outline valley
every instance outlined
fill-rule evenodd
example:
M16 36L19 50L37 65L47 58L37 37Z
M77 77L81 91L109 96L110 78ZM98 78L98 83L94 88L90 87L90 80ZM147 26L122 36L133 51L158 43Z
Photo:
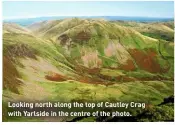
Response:
M166 98L174 94L174 21L160 22L145 22L123 21L110 21L103 19L94 19L66 18L68 19L53 20L49 20L35 23L24 27L13 23L4 23L3 26L3 110L4 114L3 119L5 121L12 121L19 120L19 118L10 119L6 115L9 109L5 106L8 101L12 101L16 102L21 101L30 101L35 102L39 101L82 102L97 102L101 101L114 102L118 101L127 102L145 102L151 110L155 108L159 104ZM69 121L74 118L50 118L46 119L38 118L37 121ZM94 121L94 118L84 118L84 120ZM165 105L164 107L166 110L173 107ZM21 118L20 121L26 121L26 118ZM172 120L169 118L165 120Z

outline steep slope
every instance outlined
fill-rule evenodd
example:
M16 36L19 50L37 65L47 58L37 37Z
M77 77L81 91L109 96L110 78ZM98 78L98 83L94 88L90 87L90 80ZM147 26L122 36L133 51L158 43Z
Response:
M60 20L56 20L52 21L53 20L49 21L46 21L35 23L31 25L30 24L27 28L31 30L33 32L37 34L44 34L42 33L47 32L47 30L53 27L58 24L59 24Z
M169 72L171 66L167 60L162 59L161 55L159 52L159 41L143 35L133 29L122 26L117 25L117 24L102 20L83 20L75 18L76 19L70 19L61 21L58 25L48 29L44 34L43 37L48 40L54 43L58 48L64 48L63 50L59 49L60 53L64 53L64 56L68 58L72 62L75 64L84 66L91 69L96 68L113 68L120 69L125 71L129 71L144 70L148 72L155 73L160 73L160 74L164 73ZM173 50L173 46L167 44L168 48ZM173 53L168 53L168 55L173 57ZM161 41L161 44L167 42ZM45 29L48 27L42 27Z
M4 57L7 58L14 63L23 75L25 74L28 81L40 79L41 80L57 81L76 80L82 82L94 84L101 84L110 85L116 82L142 81L149 80L147 81L156 80L173 80L173 72L174 68L173 59L174 58L173 51L173 44L166 44L166 41L161 41L145 36L131 28L119 25L114 22L114 23L103 20L95 20L89 19L89 20L75 18L56 21L46 21L38 23L28 27L34 33L30 34L25 34L13 32L5 32L3 35ZM36 78L36 72L40 72L38 76ZM43 69L40 65L48 67ZM3 30L7 30L5 26ZM166 46L163 46L165 42ZM35 36L31 34L36 34Z
M52 37L65 31L79 24L80 23L84 22L86 20L80 20L76 18L75 19L71 20L73 19L58 20L54 20L41 22L33 24L27 27L35 33L40 35L38 36L43 36L49 38L47 37Z
M159 39L161 39L173 42L174 40L174 22L170 21L168 22L164 22L144 23L133 22L119 21L115 21L116 24L117 22L117 24L125 26L130 27L143 34L144 35L154 38Z
M40 76L44 79L49 73L51 71L55 73L59 73L68 75L73 74L71 67L71 65L64 57L61 53L59 53L53 45L33 36L34 35L17 32L13 32L13 26L11 32L7 32L3 33L3 55L4 73L3 77L4 81L4 89L9 89L13 91L13 88L17 93L17 89L19 83L20 84L23 82L31 80L34 78L38 79L35 76L37 71L39 74L38 80ZM27 79L23 79L22 76L24 76L27 75ZM37 63L42 66L38 67L37 68ZM13 82L11 84L11 81L15 81Z
M16 32L16 29L8 27L10 32L3 32L3 65L4 63L3 74L3 96L4 106L3 110L7 111L8 109L5 104L8 101L46 101L79 102L118 101L132 101L145 102L151 105L159 104L163 98L173 94L174 67L174 43L169 44L167 41L148 37L140 33L133 28L116 24L116 22L110 22L103 20L89 20L74 18L70 19L40 22L31 26L27 27L30 33L24 33L20 31ZM47 119L42 119L38 118L39 121L62 121L62 119L58 117L59 118ZM3 117L6 120L15 121L15 119L8 118L5 113ZM20 121L26 121L27 118L20 117ZM6 27L4 27L3 31L7 31ZM68 121L65 117L64 121Z
M28 29L14 23L3 23L3 32L6 33L18 33L27 34L31 33L29 29L28 31Z

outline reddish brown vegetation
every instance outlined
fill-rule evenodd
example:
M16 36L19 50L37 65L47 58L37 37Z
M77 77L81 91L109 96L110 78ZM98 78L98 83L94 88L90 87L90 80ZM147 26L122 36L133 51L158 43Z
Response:
M91 84L99 84L106 85L110 85L115 84L111 82L109 83L105 82L104 79L103 79L99 77L100 73L100 68L95 68L91 69L83 66L80 66L80 65L75 68L75 69L77 72L81 77L77 79L77 81ZM94 76L92 77L88 76L90 75Z
M127 71L134 71L136 69L134 64L132 60L128 59L130 60L127 60L126 64L121 65L120 67L119 65L119 69L121 69Z
M89 33L83 31L79 33L78 33L76 37L75 35L75 39L79 41L84 41L82 40L87 41L91 38L91 37Z
M20 78L20 76L17 70L11 61L11 59L7 57L3 56L3 89L8 89L16 93L19 93L18 88L17 90L18 87L22 82L17 79L18 78Z
M66 77L61 75L57 73L51 72L50 72L44 77L48 80L55 81L66 81L68 79Z
M129 51L132 56L134 59L139 68L152 73L157 73L162 71L162 70L159 63L156 61L156 57L157 53L153 50L150 49L145 52L141 50L135 49L130 49Z
M78 81L92 84L103 84L103 85L105 84L110 85L114 84L113 81L117 81L119 82L124 81L122 82L136 81L137 79L131 77L125 76L114 76L114 77L106 75L100 74L100 68L97 68L91 69L81 66L79 66L76 68L81 76L82 75L85 73L87 73L93 76L96 76L92 78L87 76L87 75L80 78ZM104 82L104 80L109 81L109 83Z
M110 76L99 74L99 77L105 80L112 81L125 82L135 81L138 80L132 77L124 76L123 75L119 76L112 76L114 77Z
M99 78L92 78L87 76L83 76L81 77L80 77L77 81L90 84L96 84L107 85L111 85L115 83L108 83Z
M124 75L116 76L112 76L104 75L100 73L101 68L93 68L91 69L84 66L78 65L75 66L74 69L80 77L74 79L74 80L85 83L92 84L99 84L106 85L106 86L114 84L114 82L124 82L139 81L143 81L162 80L171 80L166 78L156 75L158 76L150 77L144 77L140 78L136 77L131 77ZM156 59L152 58L156 56L156 53L150 50L146 51L149 53L144 53L143 51L137 50L133 49L135 50L130 50L134 59L135 59L138 66L143 69L150 72L160 72L161 70L160 65L154 60ZM47 79L53 81L61 81L70 80L70 78L63 76L57 73L51 72L49 74L44 77ZM132 60L128 60L126 65L123 65L118 68L124 70L128 71L132 71L136 68ZM145 59L149 61L144 61ZM113 70L115 70L114 68ZM116 69L117 71L117 68Z
M75 67L75 70L78 72L76 73L83 75L81 74L86 73L90 74L95 75L100 73L100 68L93 68L91 69L84 66L81 66L79 65Z

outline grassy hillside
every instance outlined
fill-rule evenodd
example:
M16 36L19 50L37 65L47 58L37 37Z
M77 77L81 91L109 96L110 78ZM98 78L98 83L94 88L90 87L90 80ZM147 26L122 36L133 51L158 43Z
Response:
M29 30L26 28L14 23L3 23L3 33L11 33L9 32L18 33L27 34L31 33L30 30Z
M144 35L147 36L157 39L162 39L168 41L174 42L174 23L173 21L165 22L160 22L148 23L144 22L146 23L131 22L119 21L115 21L115 23L129 27L132 27L130 28L134 29Z
M59 101L68 102L77 101L88 102L92 101L96 102L101 101L141 101L154 106L162 102L163 98L173 95L174 65L174 43L168 43L166 39L147 36L141 31L136 29L138 28L142 29L142 25L146 25L148 24L132 23L132 26L128 26L130 23L120 22L111 22L103 20L82 19L74 18L73 19L57 20L40 22L24 28L20 26L12 26L6 23L3 30L3 100L4 104L3 111L6 112L9 110L5 105L7 101L17 101L21 100L34 101ZM15 121L20 119L10 119L4 113L3 120L8 121ZM167 32L173 32L172 25L168 24L166 26ZM59 118L55 118L54 121L62 121L63 119ZM21 118L21 121L25 121L27 118ZM154 32L155 34L160 35L159 32ZM44 119L45 121L49 121L51 119ZM157 24L150 24L156 27ZM42 121L43 119L37 119L37 120ZM149 29L147 32L152 32Z

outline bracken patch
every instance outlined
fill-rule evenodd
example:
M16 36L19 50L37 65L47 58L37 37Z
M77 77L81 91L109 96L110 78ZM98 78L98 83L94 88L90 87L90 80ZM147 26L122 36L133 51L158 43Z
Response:
M51 71L49 72L48 73L45 77L47 80L54 81L66 81L68 78L64 76L54 72Z
M159 63L156 61L156 57L157 53L154 51L150 49L145 52L141 50L135 49L129 49L129 51L131 55L134 59L139 68L152 73L157 73L162 72L162 70Z
M118 69L121 69L127 71L134 71L136 68L132 60L128 59L126 63L127 64L124 64L120 65Z
M22 82L17 79L18 78L20 78L20 76L17 70L9 58L4 56L3 59L3 89L8 89L12 91L12 92L19 93L18 89L17 89L18 87Z
M79 32L75 37L75 40L80 41L86 41L90 40L91 36L90 33L89 33L82 31L83 32Z

